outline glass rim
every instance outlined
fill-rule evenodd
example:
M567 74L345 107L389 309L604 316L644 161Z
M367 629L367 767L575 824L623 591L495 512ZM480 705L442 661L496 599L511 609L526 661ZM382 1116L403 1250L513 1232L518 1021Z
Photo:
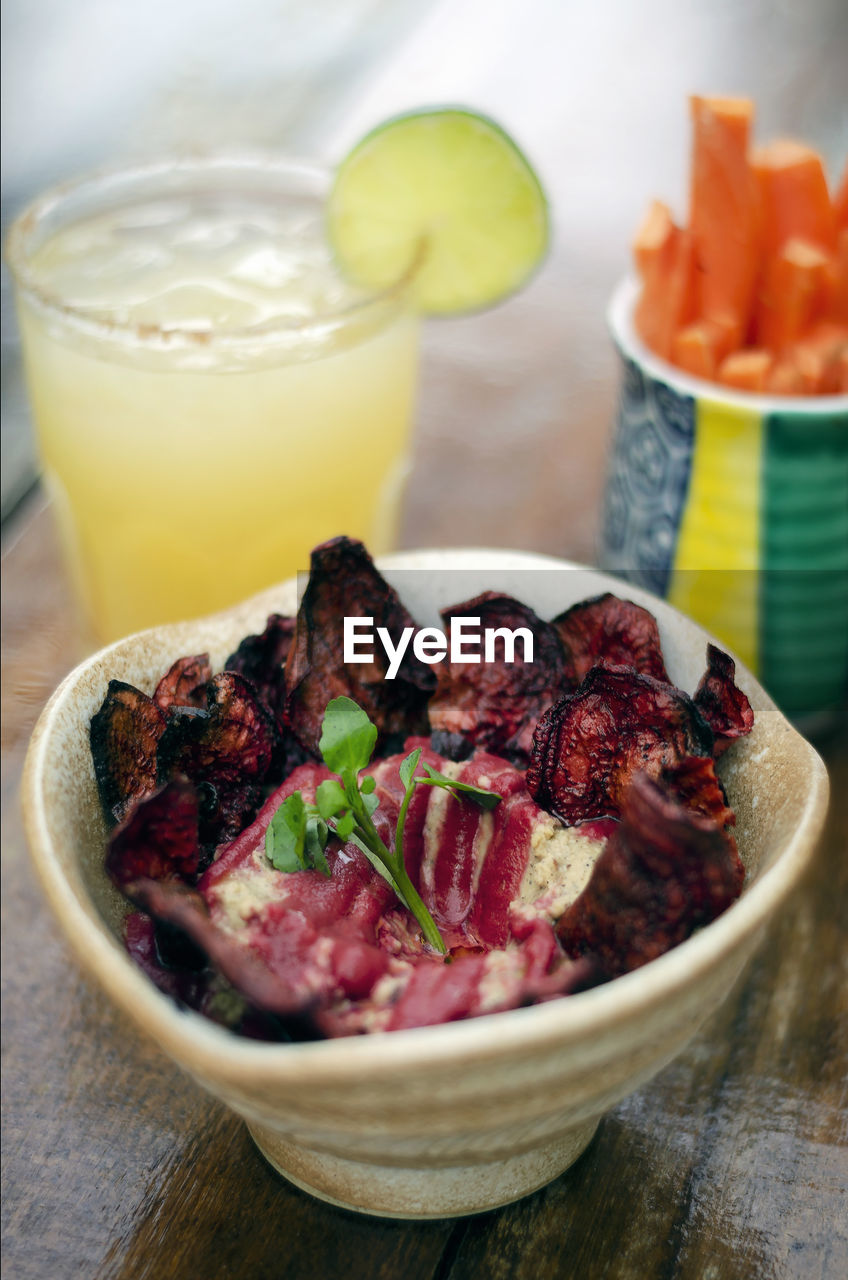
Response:
M155 323L121 320L68 303L38 279L28 260L28 240L51 214L87 189L119 189L121 184L176 174L199 174L229 171L330 182L332 170L329 165L271 153L253 151L228 153L185 153L129 164L106 165L51 186L25 206L10 224L3 252L16 288L49 313L93 337L132 340L145 347L233 347L262 340L273 340L275 334L292 338L340 330L380 307L400 302L410 291L427 250L423 239L406 268L396 280L376 290L363 289L363 297L311 316L274 317L261 323L218 330L180 325L165 327Z

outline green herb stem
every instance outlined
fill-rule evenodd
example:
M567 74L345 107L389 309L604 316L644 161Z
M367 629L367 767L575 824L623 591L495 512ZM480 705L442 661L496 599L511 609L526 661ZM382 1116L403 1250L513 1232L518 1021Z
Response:
M447 953L447 948L430 913L407 874L403 858L401 815L399 813L395 851L391 853L379 835L369 815L359 801L355 805L356 816L361 836L371 851L383 864L389 872L404 901L420 926L427 942L442 954ZM411 790L405 796L401 810L404 820Z

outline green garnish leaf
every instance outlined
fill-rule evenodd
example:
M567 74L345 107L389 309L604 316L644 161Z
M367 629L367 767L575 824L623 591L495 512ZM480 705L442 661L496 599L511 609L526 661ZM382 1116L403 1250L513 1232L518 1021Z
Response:
M403 824L416 781L431 781L413 777L421 756L421 749L414 750L403 762L400 773L406 790L397 821L394 850L386 845L371 820L380 802L374 777L364 776L360 783L359 774L367 767L376 745L378 731L365 712L350 698L340 696L327 704L319 747L326 766L338 776L322 781L316 789L316 804L305 804L299 791L288 797L271 820L266 835L266 855L277 869L287 871L314 868L329 876L330 871L324 852L330 833L343 842L355 842L394 890L402 904L412 912L430 946L445 955L446 946L430 913L408 876L403 859Z
M402 762L399 769L399 775L405 789L409 788L422 754L422 748L419 747L409 754Z
M499 794L475 785L458 781L436 770L425 762L423 766L429 776L416 778L416 783L441 787L448 790L459 800L468 799L484 810L492 810L500 803L502 798Z
M279 871L290 872L305 869L306 863L304 856L307 817L305 805L300 792L295 792L286 799L274 815L266 830L265 841L266 853L271 864Z
M379 797L374 793L362 795L361 799L364 808L369 817L373 815L380 803Z
M354 830L356 826L356 820L353 814L349 812L336 821L334 829L335 834L343 841L347 840Z
M305 844L304 851L308 864L320 872L328 878L332 876L324 851L326 847L329 835L329 830L326 823L318 815L312 815L307 819L305 833Z
M340 775L357 774L367 767L377 741L378 731L365 712L351 699L343 696L333 699L327 706L323 722L319 749L326 766L333 772Z
M335 816L348 806L348 800L344 790L336 778L331 778L321 782L316 790L316 804L321 817L326 821Z

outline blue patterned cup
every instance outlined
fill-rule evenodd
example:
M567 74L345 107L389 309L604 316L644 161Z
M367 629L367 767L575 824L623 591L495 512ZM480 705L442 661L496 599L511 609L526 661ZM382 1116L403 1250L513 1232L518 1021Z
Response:
M627 279L613 296L607 319L621 359L621 383L605 493L600 565L661 594L720 638L757 676L788 715L812 732L845 712L848 683L848 396L775 397L738 392L687 375L648 351L631 324L639 284Z

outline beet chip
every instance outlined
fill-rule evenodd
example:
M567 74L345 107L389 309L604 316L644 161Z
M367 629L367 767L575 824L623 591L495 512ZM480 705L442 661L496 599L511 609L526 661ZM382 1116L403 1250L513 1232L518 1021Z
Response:
M714 754L717 758L736 738L750 733L754 722L754 714L748 698L735 684L735 663L730 656L714 645L708 643L707 650L708 668L700 682L694 696L694 702L712 729L715 736Z
M566 954L576 958L585 954L595 959L611 979L642 965L684 941L695 929L712 921L739 896L745 873L732 842L715 822L683 805L664 786L637 772L622 800L622 819L596 863L587 886L558 922L557 931Z
M564 661L563 649L554 627L537 616L533 610L509 596L489 591L467 602L442 611L446 631L455 617L480 618L479 627L463 626L463 633L469 640L462 645L469 653L480 654L481 662L457 663L446 658L436 667L437 687L428 707L430 723L439 744L455 743L457 735L472 748L479 748L525 763L531 749L534 728L540 716L562 692ZM483 634L486 629L517 631L521 627L532 639L532 661L526 661L524 638L519 635L508 650L505 637L495 635L494 658L485 661Z
M626 666L666 683L670 683L664 663L656 620L650 612L631 601L607 593L577 604L554 619L552 624L558 632L566 652L566 667L570 681L576 687L593 666Z
M411 637L395 679L385 679L389 664L382 645L375 639L372 662L344 664L343 617L371 618L375 636L377 627L386 628L395 646L406 628L417 630L416 624L374 565L362 543L341 536L313 550L309 581L303 595L297 617L294 642L288 656L286 674L288 693L287 717L290 728L302 745L317 758L323 718L328 702L344 694L358 703L378 727L381 744L392 735L406 736L427 731L426 702L436 682L432 670L413 656Z
M184 772L195 781L203 780L216 784L231 784L246 781L261 783L267 772L277 740L276 728L268 711L260 701L255 689L242 677L232 672L221 672L206 685L207 700L206 714L183 717L185 729L181 746L174 761L174 767Z
M268 618L265 630L260 634L246 636L224 664L225 670L236 672L249 680L255 685L264 701L282 727L284 719L286 695L285 664L294 637L295 619L272 613Z
M204 844L216 844L235 835L253 817L261 797L261 785L269 771L279 740L277 724L251 684L235 672L221 672L206 685L207 711L172 715L169 727L169 741L163 745L163 756L168 751L170 771L184 773L202 790L201 837Z
M200 867L200 848L198 840L199 809L197 791L186 778L176 778L150 795L137 801L126 819L112 834L106 858L106 868L113 882L125 892L130 883L139 879L192 881Z
M656 777L662 769L687 756L711 755L714 736L691 699L679 689L625 667L593 667L576 692L565 696L545 713L537 725L527 777L528 790L536 801L571 825L588 818L620 815L624 791L637 769Z
M678 763L662 770L660 781L682 804L705 817L709 818L722 829L735 824L736 818L734 813L728 805L724 791L715 769L715 762L711 756L685 757Z
M209 662L209 653L179 658L159 682L153 695L154 702L166 712L171 706L185 706L199 708L206 708L206 685L212 674Z
M149 696L129 684L116 680L110 680L104 702L92 718L90 726L90 743L100 800L105 814L120 821L134 800L149 794L155 789L159 780L158 747L167 725L166 715Z
M153 879L141 879L127 885L124 890L134 903L160 923L171 925L185 933L208 958L211 965L252 1005L267 1012L282 1016L305 1014L316 1001L306 988L291 986L270 969L252 950L227 934L210 919L207 904L199 892L176 881L164 882Z

